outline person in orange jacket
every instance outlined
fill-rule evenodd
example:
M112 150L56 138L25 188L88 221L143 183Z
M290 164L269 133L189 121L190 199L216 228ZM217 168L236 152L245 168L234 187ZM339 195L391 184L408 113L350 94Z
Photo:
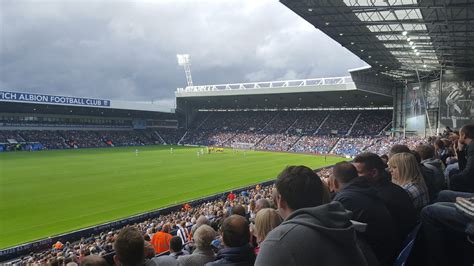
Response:
M172 237L170 233L170 226L167 222L165 225L164 223L162 230L154 234L150 242L153 246L156 254L159 254L169 250L169 244Z

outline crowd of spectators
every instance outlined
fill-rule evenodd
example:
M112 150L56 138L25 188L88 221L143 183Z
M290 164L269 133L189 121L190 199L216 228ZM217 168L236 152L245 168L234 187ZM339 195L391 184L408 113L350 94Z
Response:
M328 112L322 111L317 112L311 111L299 111L298 113L297 120L288 130L289 133L294 134L306 135L310 135L314 134L321 124L326 117L328 116Z
M49 250L20 258L20 264L81 264L89 260L99 261L113 253L113 261L118 265L298 265L391 265L406 262L413 265L472 265L474 258L472 243L474 220L472 202L474 197L474 125L465 125L460 132L452 132L439 137L423 139L410 138L391 145L386 156L368 152L356 153L353 162L341 162L332 167L316 171L304 166L287 166L277 177L274 185L264 187L260 185L237 194L232 192L222 195L219 199L193 206L185 203L181 210L123 228L101 233L74 243L57 241ZM445 176L439 174L452 165L454 160L458 164ZM412 245L411 256L397 257Z
M367 136L365 137L346 137L340 138L331 153L348 157L354 157L355 155L360 153L365 150L369 147L372 146L374 139L371 137Z
M181 129L169 128L160 128L155 131L160 135L160 136L166 144L177 144L180 140L182 136L183 136L185 132Z
M82 130L17 130L13 131L0 131L2 138L0 143L9 144L7 147L12 147L12 145L18 145L23 148L17 150L22 150L29 145L39 143L45 149L91 148L115 146L131 146L157 144L162 144L162 141L152 132L146 130L108 131Z
M351 135L355 136L374 135L381 133L383 129L389 125L392 120L392 111L387 110L385 111L379 111L375 112L371 111L366 111L362 112L351 132Z
M281 134L270 134L265 137L255 148L260 149L272 151L289 151L290 149L293 145L300 137L298 135L294 135L279 133Z
M278 112L276 117L269 122L262 130L262 133L283 133L289 129L297 120L299 116L299 112L295 112L289 111L284 112L282 111L283 112Z
M343 135L347 134L349 130L352 126L354 124L355 120L359 114L358 112L350 111L331 111L328 118L316 134L323 135Z
M335 137L325 136L302 136L298 141L292 148L291 151L301 153L328 154L334 146L339 139Z

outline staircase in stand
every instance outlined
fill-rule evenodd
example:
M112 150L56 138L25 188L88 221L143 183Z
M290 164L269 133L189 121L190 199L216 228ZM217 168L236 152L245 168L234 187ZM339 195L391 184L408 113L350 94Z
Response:
M317 134L327 120L329 119L330 113L328 113L328 114L323 120L319 126L313 134L313 135Z
M346 136L349 136L351 134L352 130L356 124L361 115L361 113L359 113L357 117L355 119L350 128L346 134Z
M167 145L166 141L162 138L160 134L155 130L153 130L154 134L159 138L164 145Z

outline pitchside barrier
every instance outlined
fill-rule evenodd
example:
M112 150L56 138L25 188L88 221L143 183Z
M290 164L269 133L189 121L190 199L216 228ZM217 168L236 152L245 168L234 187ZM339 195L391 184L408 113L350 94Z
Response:
M0 262L10 261L29 254L51 249L52 245L58 241L64 242L68 241L72 243L81 239L90 237L92 235L98 235L102 232L111 231L132 224L143 222L149 219L153 219L158 217L161 215L166 215L172 212L180 210L185 202L181 202L181 203L171 206L115 221L96 226L78 230L73 232L51 237L33 242L28 243L5 249L0 251ZM252 189L258 184L265 186L272 185L276 180L270 180L263 182L243 187L212 195L207 197L194 200L187 202L192 206L196 206L210 201L214 201L221 198L226 198L226 196L230 191L240 194L242 191ZM315 170L326 168L332 166L326 166Z

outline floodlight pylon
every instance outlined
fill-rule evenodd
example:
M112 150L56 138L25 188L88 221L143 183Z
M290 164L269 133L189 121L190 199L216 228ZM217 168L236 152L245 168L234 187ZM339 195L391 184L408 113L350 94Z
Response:
M190 67L190 58L189 54L177 54L178 63L179 65L184 67L187 83L187 85L192 87L193 85L192 77Z

